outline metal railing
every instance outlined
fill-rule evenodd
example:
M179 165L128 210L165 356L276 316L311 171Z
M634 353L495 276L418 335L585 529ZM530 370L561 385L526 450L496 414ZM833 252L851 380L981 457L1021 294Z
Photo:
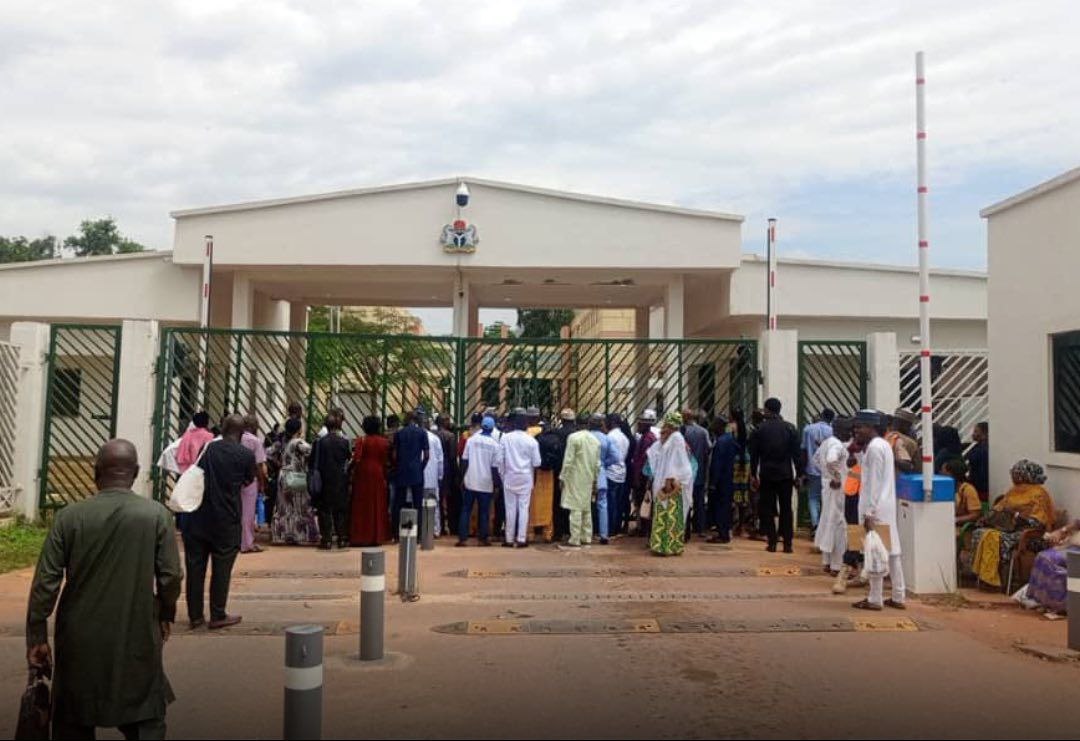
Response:
M867 404L867 369L866 342L827 340L823 341L799 341L798 380L798 423L800 427L813 422L821 410L827 406L840 415L851 416Z
M17 412L19 369L19 347L10 343L0 341L0 514L10 513L15 507L16 492L14 473L15 442L17 433Z
M936 350L931 357L931 373L934 423L938 425L956 427L962 439L969 439L971 431L976 423L989 420L989 358L987 350ZM902 352L900 356L900 392L901 406L917 412L921 406L919 352ZM916 423L915 430L919 431L920 423ZM969 441L964 448L971 447Z

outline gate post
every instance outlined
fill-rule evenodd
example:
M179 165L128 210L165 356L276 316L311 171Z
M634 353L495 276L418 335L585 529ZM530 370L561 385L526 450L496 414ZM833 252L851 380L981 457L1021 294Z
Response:
M119 352L119 370L115 436L131 441L136 446L140 469L139 475L132 487L136 494L147 497L152 496L151 475L156 462L153 458L154 448L154 409L158 379L156 373L158 353L160 349L160 334L158 322L141 320L125 320L122 326Z
M867 403L869 407L891 414L900 404L900 360L896 333L883 332L881 333L872 333L867 336L867 357L866 361L869 378L867 392Z
M781 401L783 409L782 414L788 420L798 425L799 369L798 332L794 330L766 330L761 334L759 359L764 388L762 401L773 396Z
M11 325L10 341L19 347L19 370L16 424L17 430L14 440L14 483L17 499L16 511L32 522L39 517L39 505L40 473L43 449L43 434L48 367L47 357L50 333L49 324L30 322L16 322Z

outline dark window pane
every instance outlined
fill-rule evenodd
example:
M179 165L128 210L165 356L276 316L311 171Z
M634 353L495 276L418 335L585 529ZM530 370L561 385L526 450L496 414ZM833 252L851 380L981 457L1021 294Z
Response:
M78 417L81 398L81 383L82 371L78 369L56 369L54 372L53 415L60 417Z
M1076 331L1053 335L1053 376L1054 388L1053 417L1055 449L1062 452L1080 453L1080 332Z

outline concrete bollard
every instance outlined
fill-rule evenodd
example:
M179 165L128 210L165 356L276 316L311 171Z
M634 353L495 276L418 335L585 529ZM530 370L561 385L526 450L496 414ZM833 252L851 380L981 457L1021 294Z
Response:
M284 721L283 738L289 741L296 739L321 739L323 694L323 643L324 627L317 625L303 625L286 628L285 659Z
M421 550L430 551L434 549L435 519L435 514L438 501L434 498L426 497L423 501L423 506L421 534Z
M1068 592L1067 599L1068 621L1068 647L1073 650L1080 651L1080 550L1068 549L1067 554L1067 586Z
M385 552L379 548L364 548L361 555L360 643L359 659L363 661L372 661L381 660L384 655L384 636L385 632L384 617L386 584L385 579Z
M418 510L406 508L400 512L398 593L403 601L413 601L418 599L417 552L417 530Z

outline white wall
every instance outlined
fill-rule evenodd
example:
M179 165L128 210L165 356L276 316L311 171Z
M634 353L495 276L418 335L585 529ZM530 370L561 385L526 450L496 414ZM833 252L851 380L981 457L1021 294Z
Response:
M171 323L197 322L201 274L199 269L174 265L168 252L0 265L0 316L13 320L28 319L47 321L117 322L123 319L155 319Z
M797 330L801 340L864 340L868 334L880 332L896 333L898 348L901 352L916 350L920 347L910 339L918 333L918 319L887 319L788 317L781 315L779 319L779 328ZM934 348L945 350L970 349L987 349L987 321L983 320L936 320L931 323L932 344ZM712 325L705 331L687 335L692 337L733 338L745 337L752 338L763 332L765 323L763 318L731 318Z
M454 196L456 181L211 213L199 209L176 213L174 252L177 263L201 264L205 235L213 234L215 265L420 265L512 267L598 267L651 268L660 264L669 270L737 267L740 259L741 219L624 204L603 199L586 200L528 188L501 186L467 179L473 197L463 216L478 227L480 242L475 255L446 255L439 240L443 226L455 218Z
M992 488L1001 493L1008 484L1008 467L1019 457L1029 457L1048 465L1049 487L1057 505L1067 508L1072 516L1080 516L1080 455L1052 452L1050 369L1050 333L1080 329L1080 296L1075 279L1080 273L1080 181L1076 181L989 216L988 249L990 278L989 325Z

